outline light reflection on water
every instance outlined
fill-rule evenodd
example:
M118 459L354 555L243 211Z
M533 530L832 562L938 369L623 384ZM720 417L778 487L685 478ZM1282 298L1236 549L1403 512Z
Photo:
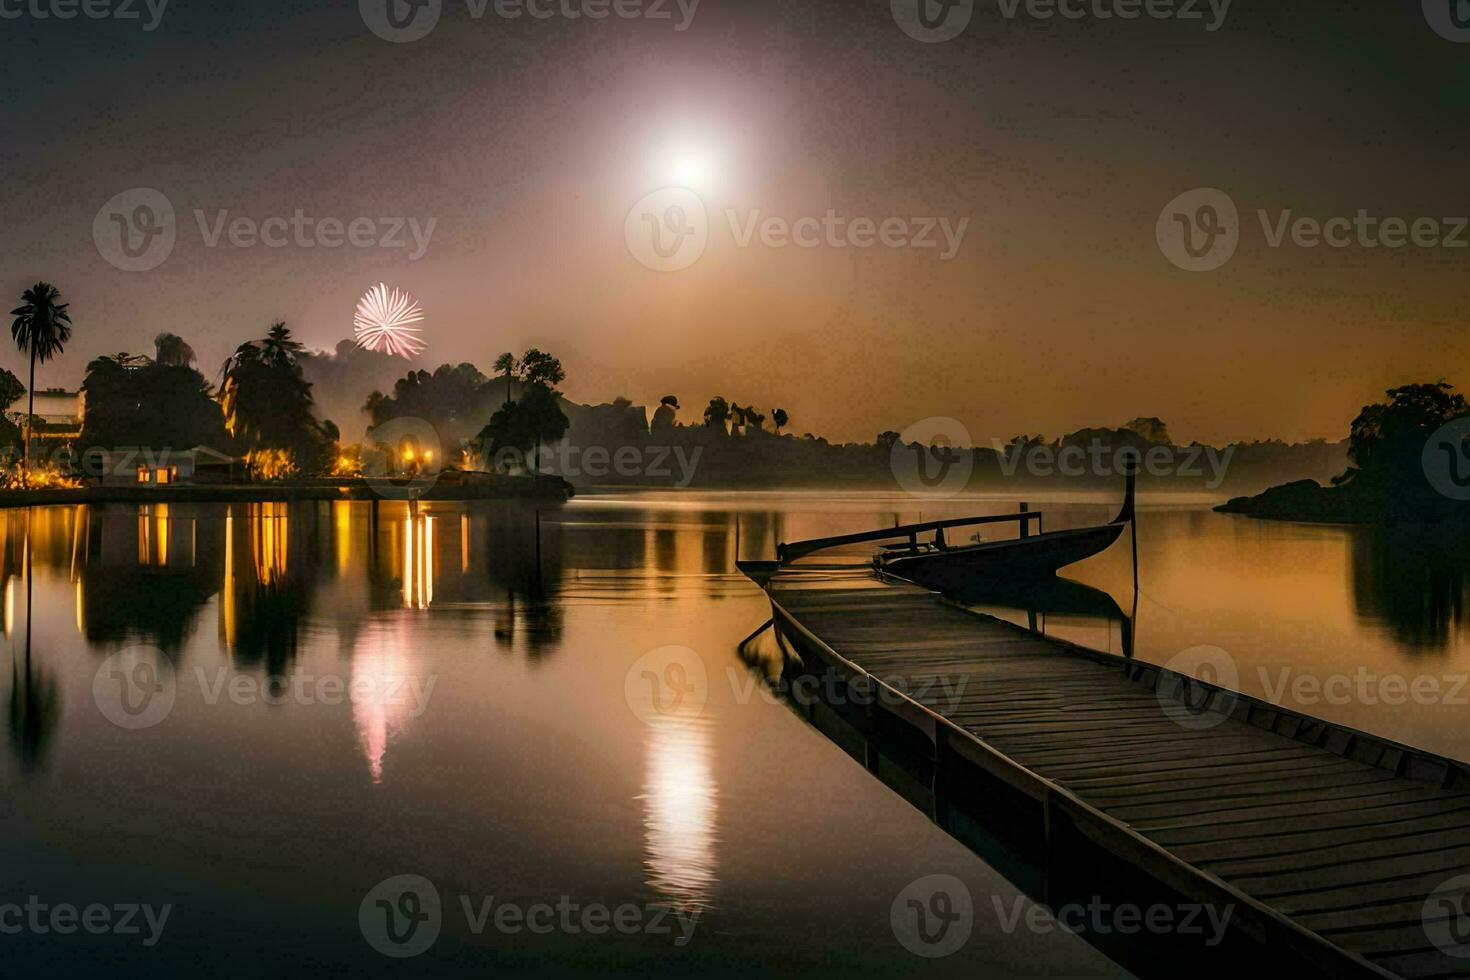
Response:
M707 719L665 720L648 726L643 802L646 837L648 884L684 911L706 911L716 882L718 792L711 765L711 739Z

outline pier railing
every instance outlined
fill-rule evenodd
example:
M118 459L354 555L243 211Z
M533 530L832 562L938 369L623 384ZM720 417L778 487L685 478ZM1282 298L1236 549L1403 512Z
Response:
M917 547L919 534L948 528L1016 522L1022 538L1029 536L1031 523L1035 521L1039 532L1043 516L1040 511L1030 511L1026 504L1022 504L1020 513L971 517L901 525L873 531L780 543L777 547L777 558L783 565L818 551L846 545L907 538L911 547Z

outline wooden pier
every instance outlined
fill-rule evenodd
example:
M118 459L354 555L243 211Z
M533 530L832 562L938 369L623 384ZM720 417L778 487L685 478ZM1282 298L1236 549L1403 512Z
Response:
M1430 928L1470 943L1470 894L1440 890L1447 880L1470 872L1470 770L1461 764L1305 716L1131 659L1078 647L965 609L925 589L881 576L868 565L806 562L741 563L768 591L778 632L811 671L834 671L851 690L866 690L868 730L903 728L932 755L934 780L981 785L990 809L1034 823L1053 860L1121 862L1181 901L1233 906L1232 930L1267 951L1272 964L1309 975L1427 977L1470 974L1470 958L1458 958L1431 939Z

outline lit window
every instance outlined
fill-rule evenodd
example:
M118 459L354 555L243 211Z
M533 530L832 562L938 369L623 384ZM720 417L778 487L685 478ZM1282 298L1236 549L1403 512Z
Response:
M157 476L157 484L164 485L169 483L171 479L171 470L160 467L156 470Z
M149 480L149 471L147 467L141 466L137 468L136 479L138 483L147 483Z

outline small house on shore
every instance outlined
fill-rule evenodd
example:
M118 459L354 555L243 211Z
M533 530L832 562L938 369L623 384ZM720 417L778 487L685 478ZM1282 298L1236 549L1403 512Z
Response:
M157 449L139 447L108 450L91 449L84 455L83 466L88 476L99 477L103 486L148 485L158 486L173 485L224 484L236 482L237 472L243 474L243 461L205 446L198 446L187 450Z

